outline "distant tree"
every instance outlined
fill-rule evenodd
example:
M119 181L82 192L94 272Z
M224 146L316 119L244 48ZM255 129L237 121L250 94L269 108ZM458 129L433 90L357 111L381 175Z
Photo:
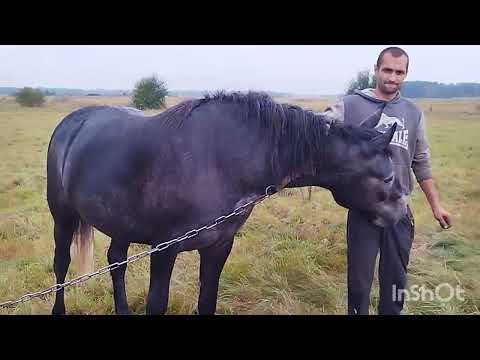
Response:
M21 106L32 107L42 106L45 102L45 97L41 90L34 89L30 87L25 87L19 91L15 94L15 98L16 102L20 104Z
M46 96L53 96L56 94L54 93L56 92L47 89L43 90L43 94Z
M357 73L356 77L350 81L349 85L346 91L347 96L348 95L352 94L357 90L362 90L368 88L375 88L376 86L376 78L374 75L370 75L370 74L369 70L365 70Z
M153 76L142 79L136 83L135 88L133 92L132 100L133 106L140 110L149 109L158 109L162 107L165 108L166 104L165 99L168 94L168 92L166 84L163 80L159 80L154 74Z

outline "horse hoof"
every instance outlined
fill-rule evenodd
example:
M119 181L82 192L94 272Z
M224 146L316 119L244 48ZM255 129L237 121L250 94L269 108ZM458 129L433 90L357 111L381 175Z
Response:
M117 311L116 314L119 315L135 315L132 310L128 309L124 311Z
M53 308L52 311L51 315L65 315L65 309L59 309Z

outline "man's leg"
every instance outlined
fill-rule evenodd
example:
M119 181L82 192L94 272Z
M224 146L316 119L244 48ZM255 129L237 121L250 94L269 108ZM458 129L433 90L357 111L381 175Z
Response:
M414 236L415 229L413 215L408 207L408 214L395 225L385 229L385 235L380 246L379 283L380 281L380 298L378 312L381 315L400 315L404 305L404 290L407 284L407 267L409 262L410 252Z
M348 315L359 314L368 315L371 287L374 274L376 258L379 248L383 229L371 223L360 213L352 210L348 211L347 228L347 251L348 273Z

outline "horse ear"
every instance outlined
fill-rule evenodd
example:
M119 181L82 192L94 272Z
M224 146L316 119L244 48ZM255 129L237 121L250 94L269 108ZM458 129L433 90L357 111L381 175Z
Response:
M387 131L383 134L377 136L371 140L369 142L378 148L383 149L387 148L391 141L395 132L397 127L397 123L394 123L388 131Z
M383 106L372 115L365 120L361 122L360 126L362 127L369 128L374 128L378 123L380 119L383 112L384 108L386 104L383 105Z

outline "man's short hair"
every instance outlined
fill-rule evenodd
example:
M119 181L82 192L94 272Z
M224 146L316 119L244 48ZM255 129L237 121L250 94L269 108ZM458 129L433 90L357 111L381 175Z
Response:
M398 47L389 47L382 50L382 51L379 55L377 61L377 68L379 69L383 59L383 57L385 53L389 53L394 57L406 56L407 58L407 64L406 69L408 72L409 61L409 57L407 53L402 49Z

